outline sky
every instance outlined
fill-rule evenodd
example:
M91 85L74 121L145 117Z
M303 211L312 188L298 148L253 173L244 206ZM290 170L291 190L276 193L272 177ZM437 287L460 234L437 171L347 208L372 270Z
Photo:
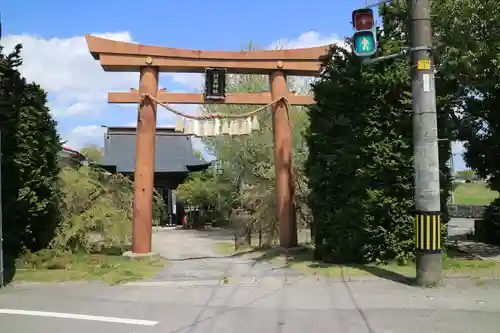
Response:
M211 0L170 0L147 2L124 0L95 1L31 0L2 0L1 12L2 22L2 43L8 53L16 43L23 43L23 64L21 71L28 81L36 81L48 94L50 108L57 122L60 134L70 148L79 149L88 144L102 145L105 129L101 126L136 126L136 105L107 105L107 93L125 91L138 87L139 79L138 73L105 73L98 62L91 57L84 39L85 33L120 41L190 49L237 51L250 41L261 48L274 48L279 45L285 48L311 47L341 42L344 37L352 34L351 19L352 10L363 7L367 2L363 0L316 0L306 7L304 1L292 0L257 0L249 1ZM165 74L160 76L160 87L172 91L196 92L200 90L203 80L200 74ZM166 110L158 109L158 126L176 125L173 116ZM453 149L455 169L465 169L461 156L464 146L456 142ZM179 105L174 107L184 112L196 113L198 106Z

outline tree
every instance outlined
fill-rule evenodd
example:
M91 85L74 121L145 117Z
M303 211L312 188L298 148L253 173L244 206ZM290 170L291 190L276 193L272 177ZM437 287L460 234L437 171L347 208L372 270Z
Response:
M479 179L473 170L461 170L456 172L456 177L465 181L469 183L475 181Z
M266 243L271 242L277 234L277 227L275 207L275 174L272 123L270 107L258 114L261 129L247 136L221 136L213 138L204 138L203 142L209 151L221 161L227 197L222 200L231 204L233 208L241 209L250 214L251 223L255 224L260 230L261 226L267 235ZM307 148L304 142L302 134L307 125L307 116L303 107L292 107L290 114L292 125L292 136L293 144L292 151L294 162L294 170L297 193L296 203L299 226L308 226L308 209L306 204L307 188L303 174L303 160L307 154ZM229 76L228 85L228 92L262 92L269 91L269 81L268 76L254 75ZM204 105L203 112L210 113L239 114L253 111L256 107L241 105ZM289 78L288 82L289 88L304 88L295 80Z
M22 45L17 45L11 54L4 56L0 48L0 56L3 61L4 65L0 70L0 96L3 103L1 115L2 137L2 186L5 250L12 256L16 256L23 247L35 252L47 246L52 239L59 222L60 193L57 183L59 171L58 160L58 155L61 149L60 139L56 130L56 123L52 118L47 105L47 95L39 86L33 83L27 84L20 74L17 68L22 64L21 53Z
M18 137L20 148L16 155L16 165L20 171L20 180L23 185L20 189L18 200L20 207L21 218L26 222L26 233L22 244L30 250L37 250L46 247L53 238L55 230L60 222L59 213L61 195L58 185L58 177L60 170L58 158L59 153L62 148L61 141L56 129L56 123L53 119L47 106L47 96L40 86L33 83L26 85L23 95L24 99L23 106L20 111L20 123Z
M99 146L95 145L87 145L87 146L81 149L80 152L83 155L87 158L89 162L100 164L102 160L102 152Z
M316 244L324 259L339 262L385 261L393 259L407 260L413 256L414 226L412 222L413 194L412 140L411 103L407 61L399 60L380 63L372 67L364 67L360 59L345 49L334 47L325 64L327 71L313 86L317 104L309 110L311 124L307 134L309 153L306 169L311 192L310 205L313 212ZM390 47L385 45L387 52Z
M212 173L211 170L202 170L204 171L192 172L188 177L188 179L178 187L177 192L180 200L186 205L203 206L214 206L217 202L218 187L217 180Z
M434 3L434 15L437 36L444 47L438 49L441 60L440 69L442 78L451 86L455 86L455 103L453 112L451 113L459 139L465 142L464 159L468 167L472 169L478 178L486 179L492 190L500 191L500 151L499 140L500 118L498 114L498 103L500 96L498 85L500 77L500 51L498 47L500 40L500 8L497 1L489 0L439 0ZM490 243L498 243L500 238L500 200L496 199L486 210L482 226L483 232L478 236L481 240Z
M4 249L6 258L15 257L21 248L21 234L23 229L19 221L16 203L20 186L20 171L15 165L16 152L20 149L17 137L20 115L18 111L21 104L21 96L24 89L25 83L18 70L18 68L22 63L20 54L21 50L21 46L17 45L12 53L4 56L2 46L0 45L0 83L0 94L1 110L0 114L2 162L2 191L3 229ZM8 260L5 264L12 264Z
M493 190L500 191L500 151L499 140L500 118L498 114L498 102L500 95L498 84L500 77L500 51L498 47L500 40L500 9L497 2L492 0L467 0L450 1L440 0L436 6L436 16L439 38L446 46L442 53L442 72L449 80L453 80L458 87L456 95L460 102L456 110L455 120L461 140L466 141L464 157L466 164L477 173L479 177L488 180Z

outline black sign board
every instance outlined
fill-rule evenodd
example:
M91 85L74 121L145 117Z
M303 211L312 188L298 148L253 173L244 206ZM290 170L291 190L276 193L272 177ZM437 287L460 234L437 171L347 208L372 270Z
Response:
M226 69L216 68L207 68L205 71L206 75L205 82L205 99L210 100L221 100L225 99L226 79Z

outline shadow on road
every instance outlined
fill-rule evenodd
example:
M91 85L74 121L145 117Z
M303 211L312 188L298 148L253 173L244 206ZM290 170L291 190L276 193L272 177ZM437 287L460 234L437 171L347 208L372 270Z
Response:
M353 267L364 271L380 278L410 286L416 286L416 281L415 277L411 277L397 272L392 271L383 267L379 265L370 266L366 265L357 265Z
M314 260L313 248L305 247L300 247L293 249L285 249L277 247L273 247L268 249L247 251L243 254L254 254L253 258L256 262L263 261L272 261L279 258L285 261L285 267L296 268L301 272L308 275L322 275L328 277L346 278L367 275L372 275L387 280L411 286L415 285L414 268L412 265L404 266L393 264L384 265L368 264L340 264Z

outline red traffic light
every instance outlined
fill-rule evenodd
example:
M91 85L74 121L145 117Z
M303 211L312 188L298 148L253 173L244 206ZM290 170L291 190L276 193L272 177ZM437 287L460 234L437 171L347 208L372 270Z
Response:
M357 30L368 30L373 28L375 24L373 11L371 9L367 8L362 8L364 9L359 9L352 12L352 19L353 27Z

